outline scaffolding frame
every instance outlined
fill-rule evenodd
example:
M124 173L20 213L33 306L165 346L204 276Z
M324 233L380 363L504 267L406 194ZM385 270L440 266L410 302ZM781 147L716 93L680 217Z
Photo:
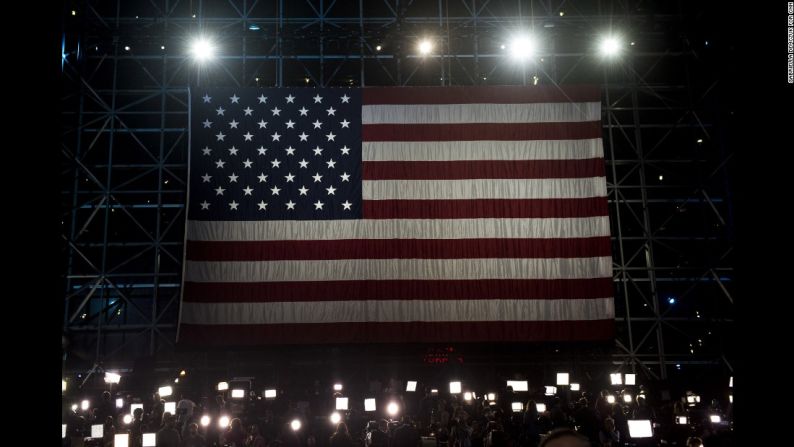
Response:
M595 83L603 87L603 130L613 248L617 338L607 365L664 381L684 365L706 366L732 372L729 335L733 324L733 222L729 174L732 158L728 129L721 125L728 111L707 39L698 31L709 18L706 5L690 5L683 1L659 6L670 10L649 11L645 1L395 0L348 1L158 1L116 2L85 1L65 8L63 45L62 234L66 257L63 326L74 361L65 360L64 370L78 370L99 362L123 363L142 356L167 357L174 352L182 264L187 172L189 85L239 86L508 85ZM516 66L501 46L517 31L543 35L539 62ZM198 35L214 36L220 52L215 65L198 67L186 54L189 38ZM599 60L592 44L606 31L621 32L627 43L620 60ZM436 50L425 58L414 48L421 38L431 38Z

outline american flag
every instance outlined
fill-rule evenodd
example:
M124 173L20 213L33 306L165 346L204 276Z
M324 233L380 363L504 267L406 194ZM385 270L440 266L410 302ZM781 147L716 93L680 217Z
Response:
M207 89L192 93L188 214L179 337L180 343L210 345L246 345L304 343L535 341L609 339L615 330L609 228L600 119L600 91L592 87L501 87L443 87Z

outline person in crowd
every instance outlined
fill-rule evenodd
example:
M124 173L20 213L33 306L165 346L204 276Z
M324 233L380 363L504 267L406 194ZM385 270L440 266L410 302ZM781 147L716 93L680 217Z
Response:
M189 423L185 434L179 447L206 447L207 443L206 439L198 431L198 425L194 423Z
M338 422L337 428L335 432L330 438L330 447L353 447L354 445L353 440L349 433L347 425L343 422Z
M604 421L604 425L599 434L599 445L602 447L620 447L620 432L616 430L615 423L614 419L610 418L606 418Z
M368 447L389 447L390 441L388 431L388 423L385 419L381 419L377 421L377 425L370 433L368 438L369 442Z
M246 440L245 447L266 447L266 441L264 437L260 432L259 426L253 423L249 428L248 436Z
M175 417L170 413L165 413L162 418L162 427L156 434L156 443L158 447L180 447L181 437L175 427L176 421Z
M686 442L686 447L703 447L703 442L701 438L697 437L689 437Z
M402 424L394 430L391 442L391 447L421 447L421 438L418 431L413 424L412 419L408 416L402 416Z
M114 419L113 415L108 415L105 419L103 426L103 445L106 447L113 447L114 442L114 438L116 431L114 424Z
M229 446L230 447L245 447L246 434L243 428L242 421L238 418L231 419L231 421L226 431L221 438L221 443Z
M553 431L544 439L540 445L540 447L591 447L588 439L584 436L571 429L558 429Z

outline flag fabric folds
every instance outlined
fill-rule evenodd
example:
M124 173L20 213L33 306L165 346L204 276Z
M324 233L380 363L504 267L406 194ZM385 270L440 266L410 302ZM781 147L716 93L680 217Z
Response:
M601 128L600 92L597 87L497 86L493 87L440 87L211 89L192 91L188 210L179 334L180 343L222 346L235 345L397 342L494 342L604 340L614 336L614 312L611 251Z

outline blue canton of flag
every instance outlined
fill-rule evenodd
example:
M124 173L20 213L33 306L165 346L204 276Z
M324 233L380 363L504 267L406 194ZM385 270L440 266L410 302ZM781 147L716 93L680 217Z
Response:
M359 89L338 89L281 88L249 89L214 89L209 93L199 90L193 92L191 106L192 134L190 165L189 220L223 220L317 220L361 218L362 183L361 178L361 94Z

